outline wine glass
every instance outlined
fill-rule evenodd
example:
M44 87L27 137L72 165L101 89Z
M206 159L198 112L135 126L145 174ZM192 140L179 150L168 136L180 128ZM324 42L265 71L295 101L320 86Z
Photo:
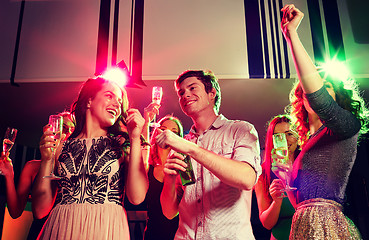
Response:
M8 127L5 134L3 141L3 154L6 156L10 151L14 144L17 133L17 129L9 127Z
M57 140L55 141L56 145L55 147L51 149L52 151L52 170L50 175L46 176L43 177L45 178L49 178L52 180L60 179L61 177L55 175L54 172L55 160L56 162L55 153L56 149L57 149L60 142L62 132L63 122L63 117L58 115L50 115L49 118L50 131L54 132L56 134L52 137Z
M272 170L276 175L278 178L286 182L285 190L284 188L283 191L292 191L297 189L297 188L289 186L290 178L291 180L292 167L292 163L289 162L288 146L287 142L286 135L285 133L275 133L277 134L273 134L273 144L275 151L276 156L277 157L273 158Z
M152 102L157 104L160 105L162 98L163 94L163 90L162 87L156 86L155 85L152 89ZM158 127L161 125L158 123L156 123L156 115L154 115L153 120L154 121L150 123L151 128L152 127Z

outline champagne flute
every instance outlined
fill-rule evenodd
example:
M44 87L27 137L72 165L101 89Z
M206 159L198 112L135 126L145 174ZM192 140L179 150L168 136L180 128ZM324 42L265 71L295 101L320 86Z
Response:
M9 127L8 127L5 134L3 141L3 154L6 155L9 153L14 144L17 133L17 129Z
M152 89L152 102L157 104L160 105L162 98L163 94L163 90L162 87L156 86L155 85ZM153 120L152 124L151 122L150 125L152 127L160 127L160 124L158 123L156 123L156 115L154 115Z
M50 114L49 119L50 130L56 134L52 137L57 140L55 141L56 145L55 148L52 148L52 170L50 175L46 176L43 177L45 178L49 178L52 180L56 180L62 178L60 177L55 175L54 171L55 161L56 161L55 154L56 149L57 149L60 142L62 132L63 122L63 117L58 115L51 115Z
M277 134L273 134L273 143L275 151L277 157L273 159L272 170L275 173L278 178L286 182L285 190L284 188L283 191L292 191L297 189L297 188L289 186L289 184L291 177L292 164L289 161L288 146L287 142L286 135L285 133L275 133Z

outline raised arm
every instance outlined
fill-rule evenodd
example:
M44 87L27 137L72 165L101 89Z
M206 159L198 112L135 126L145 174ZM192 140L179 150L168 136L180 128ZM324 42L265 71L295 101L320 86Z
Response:
M159 114L159 111L160 105L157 104L153 102L148 105L148 106L144 108L144 118L145 120L142 131L142 134L149 143L150 140L150 123L153 119L155 116ZM148 164L150 152L150 148L149 146L145 146L142 150L142 156L144 160L144 161L146 172L147 173L149 168L149 164Z
M41 161L40 168L36 177L34 185L32 191L32 210L34 215L38 220L48 215L52 207L55 199L56 191L56 182L55 182L49 178L44 178L44 176L48 176L54 170L52 167L53 163L52 152L52 148L55 148L56 144L54 139L53 134L50 130L50 126L46 125L44 128L44 133L41 139L40 143ZM59 147L56 152L56 157L59 156L61 144L59 144Z
M5 178L6 189L7 205L9 212L10 216L15 219L19 217L23 212L25 208L31 188L33 179L37 173L39 166L39 160L33 160L26 163L20 175L17 189L15 188L14 179L14 174L12 165L11 160L9 158L0 160L0 167L1 173Z
M131 109L127 111L128 115L127 120L127 128L129 133L130 141L130 153L129 157L128 166L126 188L126 193L128 198L130 202L137 205L144 201L148 187L148 180L143 161L141 149L141 140L140 138L143 126L145 121L137 109Z
M281 24L281 28L285 38L289 46L294 62L298 77L302 85L303 89L305 93L311 93L315 92L320 89L323 85L323 81L318 72L310 57L306 51L298 36L297 29L304 16L304 14L292 4L284 6L281 11L283 11L283 15Z
M5 155L2 153L0 160L0 174L4 176L5 180L7 206L8 206L9 213L12 218L16 218L20 216L19 211L19 206L17 193L15 188L14 179L14 173L13 166L11 160L8 155L10 154Z
M153 102L148 105L148 106L144 108L144 118L145 120L143 128L142 133L146 140L149 141L150 135L149 129L150 123L155 117L155 116L159 114L159 111L160 105Z

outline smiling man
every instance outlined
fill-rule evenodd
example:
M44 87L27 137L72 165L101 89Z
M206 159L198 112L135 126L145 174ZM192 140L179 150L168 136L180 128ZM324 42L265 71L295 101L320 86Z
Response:
M216 77L211 72L190 70L181 74L175 83L182 111L194 121L189 134L184 139L177 136L168 130L163 131L157 138L157 143L162 146L169 146L177 152L172 154L167 160L164 170L165 174L164 185L161 196L161 203L163 211L167 218L172 218L179 213L180 220L175 239L254 239L250 222L252 188L261 172L260 163L260 152L257 132L252 124L244 121L235 121L226 119L222 114L218 115L221 99L221 94L219 84ZM177 171L185 171L186 164L182 161L184 157L178 153L182 153L191 156L193 168L196 178L195 184L182 186Z

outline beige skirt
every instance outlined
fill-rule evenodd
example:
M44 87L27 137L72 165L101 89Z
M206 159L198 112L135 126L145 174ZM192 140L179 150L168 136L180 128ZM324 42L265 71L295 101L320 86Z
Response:
M123 207L116 204L69 204L67 205L57 205L51 212L38 238L38 239L79 240L89 239L110 240L118 239L129 240L129 230L126 213Z
M289 239L295 240L308 239L323 239L330 240L337 239L341 240L346 239L362 239L358 230L352 221L344 215L342 211L343 207L335 201L319 198L304 201L299 204L293 217L290 235Z

